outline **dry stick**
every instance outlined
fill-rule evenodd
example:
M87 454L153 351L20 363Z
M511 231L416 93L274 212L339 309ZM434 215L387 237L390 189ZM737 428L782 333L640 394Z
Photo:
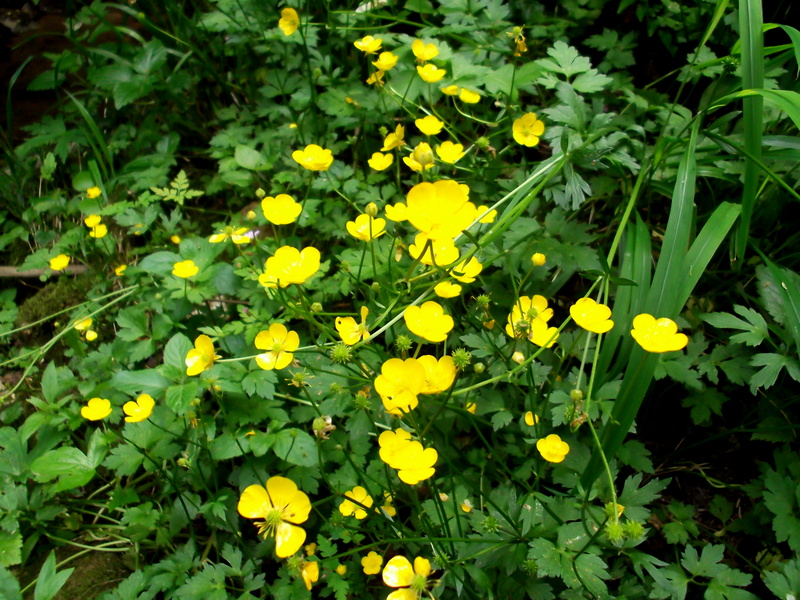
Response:
M9 266L0 266L0 278L37 278L45 274L58 273L50 269L34 269L22 271L15 267ZM61 272L67 275L77 275L85 273L89 268L84 265L71 265Z

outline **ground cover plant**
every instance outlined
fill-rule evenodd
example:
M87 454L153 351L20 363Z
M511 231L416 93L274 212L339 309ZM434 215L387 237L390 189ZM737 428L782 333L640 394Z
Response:
M551 3L469 0L290 3L218 0L163 4L142 0L130 5L97 1L68 7L65 18L67 49L51 53L26 88L52 93L53 108L33 123L15 123L14 94L27 62L9 78L3 138L0 323L0 508L0 599L301 598L675 598L793 598L800 594L800 470L797 451L800 309L794 212L798 196L800 34L780 7L767 14L757 0L675 3L591 0Z

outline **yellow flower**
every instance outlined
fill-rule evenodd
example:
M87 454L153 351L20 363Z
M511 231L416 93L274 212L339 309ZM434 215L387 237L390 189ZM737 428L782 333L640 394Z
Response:
M565 442L556 434L551 434L544 438L539 439L536 444L537 449L545 460L549 462L556 463L562 462L570 450L569 445Z
M302 284L320 269L320 253L315 247L306 247L301 251L289 246L283 246L277 250L273 256L267 259L265 266L265 272L259 276L259 283L267 288L286 287L291 284Z
M493 223L497 216L497 210L495 209L489 211L488 207L482 205L477 208L478 215L483 215L479 220L480 223Z
M452 298L458 296L462 289L462 285L455 284L448 280L446 280L441 282L434 287L434 291L437 296L444 298Z
M360 310L361 318L361 323L358 325L353 317L337 317L335 321L335 326L343 342L347 345L354 345L360 341L369 339L370 335L365 323L369 310L366 306L362 306Z
M364 37L360 40L355 41L354 44L355 47L366 54L373 54L377 52L380 48L382 44L382 38L374 38L368 35Z
M387 205L385 208L385 213L387 218L392 221L397 222L401 222L407 220L406 210L407 206L403 203L398 203L394 205Z
M284 8L281 12L281 17L278 24L279 27L285 36L289 36L297 30L299 25L299 16L295 9L291 8Z
M429 63L422 66L417 66L416 68L419 75L425 82L431 83L435 83L441 80L446 74L446 70L437 68L434 64Z
M428 355L422 355L417 360L423 365L425 372L425 386L421 393L426 394L435 394L443 392L449 389L455 380L457 372L454 360L451 356L444 356L437 360L434 356Z
M340 576L344 576L347 572L347 566L343 564L339 564L335 569L336 573L340 575Z
M383 561L382 557L374 551L370 551L366 556L362 557L361 562L362 567L365 574L370 575L376 574L380 572Z
M436 57L439 52L437 46L432 43L425 44L423 40L417 39L412 44L412 51L416 58L417 62L423 63Z
M111 404L109 400L96 397L89 400L86 406L82 407L80 412L82 417L88 420L94 421L101 420L109 416L112 411Z
M434 465L438 459L438 452L432 448L424 448L419 441L411 441L409 432L402 429L393 431L384 431L379 437L379 457L391 467L397 470L399 478L405 483L413 485L431 477L435 472Z
M513 122L512 131L514 140L518 143L525 146L530 147L536 146L539 142L540 136L544 133L545 127L543 122L538 119L535 113L527 113Z
M634 317L631 334L637 342L645 351L653 353L660 353L681 350L688 344L688 338L685 334L677 333L677 324L667 317L656 319L651 315L645 313Z
M472 511L473 509L472 503L469 499L465 499L464 502L461 503L460 507L463 512L468 513Z
M425 234L431 239L438 240L444 238L452 239L464 231L474 221L478 214L475 205L469 201L469 187L465 184L460 184L452 180L440 180L432 183L426 182L415 185L407 194L406 210L407 218L414 227Z
M531 427L538 423L540 418L531 411L527 411L524 415L524 421L527 426Z
M453 165L465 155L463 145L451 142L452 141L446 141L436 147L436 153L442 161Z
M88 317L76 322L73 327L79 331L84 331L90 328L92 324L92 318Z
M365 80L368 85L375 85L376 87L380 87L384 84L383 79L385 72L384 70L378 70L373 73Z
M570 314L575 322L582 328L588 331L600 334L608 332L615 324L610 319L611 311L608 306L601 304L590 298L581 298L575 304L570 307Z
M446 95L453 96L458 95L460 91L460 87L457 85L451 85L440 89L440 91Z
M309 144L302 150L297 150L292 153L292 159L305 168L312 171L327 171L333 162L333 157L330 149L322 149L319 145L313 144Z
M403 162L417 173L432 168L434 165L433 153L429 144L425 142L420 142L414 149L411 156L407 157L403 157Z
M230 238L233 243L239 245L248 243L250 240L249 236L244 235L249 229L245 227L241 228L235 228L231 226L226 226L220 233L211 235L208 242L213 243L220 243Z
M293 360L293 353L299 346L299 335L294 331L290 331L282 324L274 323L265 331L261 331L255 338L255 348L268 351L257 355L255 359L259 367L265 370L282 369L288 366Z
M481 97L479 93L469 90L465 88L461 88L459 92L459 97L462 102L473 104L479 102Z
M175 263L174 262L172 274L181 278L191 278L199 272L199 267L191 260L185 260Z
M546 255L541 253L534 253L531 258L532 264L535 266L543 266L546 262Z
M397 512L394 506L392 505L393 499L389 492L384 492L384 503L381 508L384 513L390 517L396 517Z
M373 500L362 486L357 486L344 494L346 498L339 506L340 513L345 516L355 516L356 519L361 520L365 518L368 514L364 507L369 508L373 505Z
M415 120L416 127L425 135L435 135L441 132L445 124L433 115L429 115L425 117Z
M405 145L404 136L404 125L397 125L395 132L388 134L384 141L384 145L381 149L382 153Z
M97 340L98 335L95 331L91 330L87 330L89 331L86 331L85 336L86 340L90 342L95 340L96 338Z
M173 235L170 237L170 241L176 245L181 243L181 237L177 235Z
M53 258L49 260L49 266L53 271L61 271L66 269L70 262L70 257L64 254L60 254Z
M304 551L308 557L313 556L316 554L317 547L318 547L316 543L313 542L308 544L304 547Z
M301 577L308 591L312 590L313 583L317 582L319 578L319 563L315 561L304 561L301 568Z
M477 408L477 404L474 402L468 402L465 407L465 408L468 412L472 414L476 414Z
M243 492L237 506L238 512L245 518L262 520L255 523L261 536L275 536L276 554L279 558L285 558L293 555L300 549L306 538L306 531L298 525L307 520L311 510L311 504L307 495L298 489L294 482L284 477L277 476L269 478L265 488L260 485L249 485Z
M428 301L420 306L409 306L404 313L404 319L407 326L411 332L431 342L442 342L447 338L447 334L453 329L454 322L452 317L445 314L441 305L434 301Z
M427 586L427 578L431 572L430 561L421 557L415 557L413 569L409 560L403 556L398 555L389 560L385 566L382 575L384 583L388 586L396 588L402 588L392 592L387 596L387 600L415 600L423 595Z
M508 317L508 322L505 329L507 334L511 337L523 338L527 336L533 322L537 320L547 323L553 317L553 310L547 307L547 300L542 296L536 295L531 298L527 296L520 297L514 305L511 312Z
M187 368L186 374L189 376L197 375L212 366L215 360L222 357L216 354L211 338L206 335L199 335L194 342L194 348L188 352L185 361Z
M97 239L104 237L107 233L107 227L101 223L102 218L98 215L90 215L83 220L86 226L90 228L90 236Z
M387 169L393 162L393 154L384 154L380 152L374 152L372 156L368 161L369 166L373 169L377 171L381 171Z
M470 283L474 282L477 276L482 270L482 265L474 256L467 262L462 262L452 269L450 273L451 276L462 283Z
M278 225L283 225L293 223L300 214L302 210L302 206L298 203L288 194L279 194L275 197L267 196L261 202L262 211L266 219L271 223Z
M134 401L130 401L124 404L123 409L124 413L126 414L125 421L134 423L142 421L147 419L151 416L155 403L154 399L149 394L142 394Z
M96 186L93 186L86 190L86 194L88 199L94 199L98 197L102 194L102 192L100 188Z
M127 265L123 264L118 266L115 269L115 275L120 276L124 274L127 269Z
M381 218L374 218L367 214L361 214L353 221L346 222L346 228L349 234L357 239L364 241L370 241L384 234L386 221Z
M525 362L526 358L523 352L519 351L515 351L512 355L511 360L516 363L521 364Z
M380 53L378 60L372 63L378 70L387 71L394 67L398 60L398 56L388 51Z
M426 386L426 374L424 366L417 359L411 358L403 360L398 358L391 358L384 362L381 368L381 373L374 381L375 390L380 395L385 409L391 414L399 416L414 409L418 404L418 396Z
M459 256L459 250L454 244L453 239L445 238L430 240L426 234L420 233L415 238L414 243L409 246L409 252L413 259L419 259L422 264L429 265L446 266L458 260Z

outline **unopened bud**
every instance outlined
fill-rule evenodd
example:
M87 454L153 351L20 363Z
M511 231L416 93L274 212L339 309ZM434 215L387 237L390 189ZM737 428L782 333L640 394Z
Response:
M522 364L526 359L525 355L520 351L515 351L517 352L514 352L511 359L515 362L519 364Z
M378 207L374 202L370 202L366 207L364 212L371 217L374 218L377 216L378 212Z
M311 306L311 311L315 313L319 313L323 311L323 307L321 303L319 302L313 302Z
M255 193L255 194L258 199L262 199L266 196L266 192L263 189L259 188L258 188Z

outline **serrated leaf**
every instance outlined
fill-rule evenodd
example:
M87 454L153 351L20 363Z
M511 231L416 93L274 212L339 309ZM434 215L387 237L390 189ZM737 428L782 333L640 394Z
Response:
M601 91L611 83L612 79L605 75L598 73L597 69L591 69L588 71L580 74L570 83L576 91L582 93L595 93Z
M292 428L282 430L276 434L275 442L273 446L274 453L280 458L296 465L309 467L318 465L318 454L315 441L313 437L300 429Z
M502 410L497 412L492 416L491 420L494 431L497 431L510 424L514 419L513 415L510 411Z
M22 600L22 596L19 585L16 579L9 570L2 566L0 566L0 600Z
M750 365L763 368L750 378L750 387L751 393L756 394L758 389L762 388L766 389L774 385L780 372L783 368L787 369L795 380L797 380L800 367L795 359L787 356L773 353L761 353L753 356L750 361Z
M591 68L591 63L589 59L580 55L577 49L561 41L557 41L546 53L553 59L540 59L535 62L546 70L562 74L568 77L587 71Z
M778 542L788 541L789 545L795 553L800 553L800 525L798 501L800 494L800 484L796 484L790 477L781 475L769 469L764 480L765 484L764 501L766 506L775 516L772 526Z
M724 546L720 545L707 544L702 548L702 552L699 556L696 549L689 545L682 554L681 563L692 575L712 578L717 574L724 570L725 565L719 564L722 560L724 555Z
M529 545L528 557L536 562L537 574L541 577L561 577L562 573L562 569L561 560L562 554L550 540L539 538L532 541Z
M22 536L20 532L10 533L6 531L0 530L0 567L6 567L20 564L21 560ZM2 597L2 592L0 592L0 600Z

